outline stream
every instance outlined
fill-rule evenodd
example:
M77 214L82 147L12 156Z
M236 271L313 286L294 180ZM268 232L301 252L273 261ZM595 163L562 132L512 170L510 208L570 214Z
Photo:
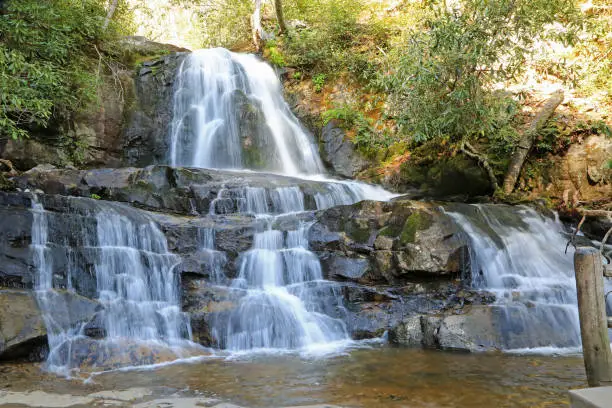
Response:
M228 359L215 359L189 364L178 364L151 370L107 373L94 378L94 384L84 384L79 381L70 381L42 372L37 365L3 365L0 374L0 388L15 391L36 389L63 394L83 395L104 390L120 390L136 387L170 387L159 389L161 394L171 394L178 390L187 395L200 392L243 406L262 408L297 405L334 404L344 407L434 407L438 408L471 407L569 407L567 389L586 386L581 356L559 356L453 353L424 350L373 346L373 348L354 350L348 354L322 359L305 359L290 355L252 355L248 357Z

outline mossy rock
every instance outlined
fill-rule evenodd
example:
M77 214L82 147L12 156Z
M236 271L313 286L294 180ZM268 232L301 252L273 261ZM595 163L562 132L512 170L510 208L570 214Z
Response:
M416 239L416 235L417 231L421 230L425 230L431 227L433 223L433 218L430 214L423 211L417 211L412 214L407 218L402 230L400 237L401 244L415 243Z
M354 241L360 243L366 243L369 239L371 235L371 231L369 227L360 226L355 220L350 220L345 223L344 233Z

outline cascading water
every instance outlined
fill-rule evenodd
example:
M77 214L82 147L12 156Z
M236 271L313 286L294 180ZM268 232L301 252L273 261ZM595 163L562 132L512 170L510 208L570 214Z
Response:
M513 207L498 205L472 205L448 212L469 236L472 283L474 287L492 292L497 296L497 306L504 310L505 318L501 331L505 338L504 348L511 349L542 347L565 348L579 347L581 342L572 256L564 252L568 238L563 235L563 227L557 220L545 217L528 207ZM515 338L511 335L515 332L520 332L522 336Z
M343 310L341 294L336 285L323 279L320 263L316 255L309 251L307 236L309 225L302 223L296 230L280 231L271 228L274 217L269 212L291 213L304 211L304 197L299 188L278 188L268 195L264 189L250 188L245 190L244 210L268 221L268 229L255 234L252 248L241 255L238 275L228 287L239 296L238 306L223 320L214 325L213 334L220 346L233 351L256 349L312 349L350 339L342 318Z
M67 375L79 370L89 361L101 362L88 353L96 349L98 353L107 354L107 359L123 359L117 354L128 353L129 344L148 345L164 349L175 358L181 354L185 346L195 347L190 341L191 331L188 317L179 309L178 278L174 272L174 267L179 261L178 257L168 252L166 240L154 223L127 207L121 205L87 200L89 215L75 214L77 220L77 231L70 231L71 237L57 236L50 240L49 227L49 215L37 200L32 199L33 222L32 227L32 247L37 274L36 287L37 298L48 331L49 353L47 364L48 370ZM63 287L72 292L72 274L68 272L65 282L54 283L54 274L61 272L53 265L50 250L58 247L65 251L71 265L81 264L80 269L86 269L85 264L93 262L96 281L97 300L101 307L97 320L106 337L92 346L92 339L83 335L86 322L71 322L68 317L72 312L63 300ZM71 248L64 244L69 239L77 240L84 252L94 259L76 259ZM136 361L121 361L126 365L139 363ZM84 202L84 198L71 200Z
M313 196L317 210L352 203L365 199L389 199L392 195L383 189L356 182L329 180L321 176L323 169L316 145L291 112L282 95L282 87L273 69L254 55L237 54L218 48L197 51L187 57L178 71L174 99L174 115L170 135L170 164L177 166L262 170L324 181ZM248 186L238 198L230 189L221 189L210 205L209 217L234 212L250 214L265 221L267 228L255 234L252 248L239 257L238 276L231 281L220 275L215 254L210 258L214 285L229 282L228 289L239 297L238 305L228 317L213 323L213 333L220 346L232 350L244 350L264 348L304 348L348 339L347 329L341 319L343 312L341 297L333 283L323 280L319 259L308 250L307 234L308 223L291 232L272 229L276 217L292 217L305 211L304 192L297 186L270 188ZM206 252L214 254L213 239L207 239ZM234 210L233 199L238 203Z
M323 169L316 148L283 99L281 85L271 67L253 55L233 53L224 49L216 48L195 51L182 64L177 75L177 86L174 98L174 119L171 126L170 149L170 163L175 166L186 166L210 168L253 168L291 175L321 173Z

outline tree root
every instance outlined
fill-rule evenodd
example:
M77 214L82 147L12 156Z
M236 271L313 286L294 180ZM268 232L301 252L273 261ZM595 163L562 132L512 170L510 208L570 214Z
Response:
M8 168L8 171L4 172L9 176L14 176L18 175L18 171L14 168L14 166L10 160L2 159L0 159L0 165L3 165Z
M477 160L480 165L484 168L487 173L489 180L491 186L494 192L498 190L499 186L497 179L493 170L488 161L487 157L481 154L468 142L464 141L460 147L460 151L470 158Z

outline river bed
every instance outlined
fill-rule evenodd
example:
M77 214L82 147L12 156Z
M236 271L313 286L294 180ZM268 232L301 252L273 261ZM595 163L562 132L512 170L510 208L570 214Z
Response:
M373 348L355 350L347 354L333 357L308 359L293 355L254 355L228 359L210 359L193 363L182 363L155 369L108 373L94 377L91 382L71 381L42 372L40 366L35 364L5 364L0 367L0 389L14 392L36 390L59 394L84 395L104 390L120 390L138 387L148 387L167 394L176 392L212 396L244 406L262 408L293 405L334 404L346 407L425 407L429 408L478 407L568 407L567 389L586 387L584 370L581 356L554 356L458 353L377 346Z

